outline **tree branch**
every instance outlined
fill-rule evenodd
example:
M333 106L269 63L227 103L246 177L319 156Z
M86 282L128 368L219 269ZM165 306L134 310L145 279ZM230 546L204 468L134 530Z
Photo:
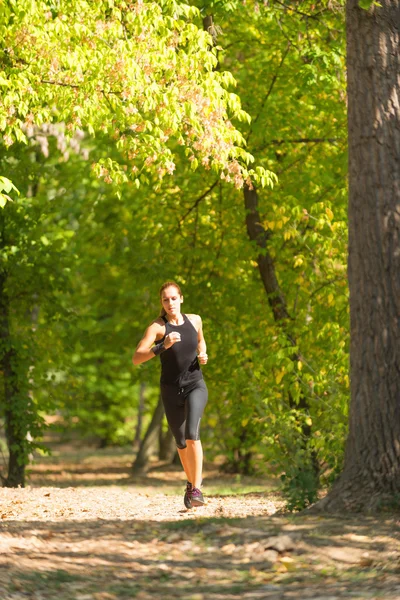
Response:
M305 13L295 8L296 7L286 5L285 3L280 0L275 0L275 2L285 8L285 9L296 13L307 18L318 19L318 16L324 12L325 12L325 9L323 9L314 14L311 14Z
M273 139L267 142L262 146L256 149L258 151L262 150L270 145L294 144L298 144L305 143L303 144L312 143L328 143L333 144L340 141L344 141L345 138L299 138L295 139L287 139L289 140L281 139Z
M215 188L219 181L219 179L217 179L211 186L208 190L206 190L199 198L198 197L194 203L181 218L178 223L179 227L180 227L183 222L187 217L199 204L211 191Z
M282 57L279 65L277 70L272 78L269 88L262 102L258 113L252 122L252 125L250 129L246 138L246 142L248 142L252 133L253 133L254 126L258 120L262 112L267 101L273 90L275 84L277 80L280 69L281 69L290 49L291 45L289 42L286 50Z
M44 84L59 86L66 87L73 89L82 89L82 86L75 84L71 84L62 82L45 80L41 80L41 83ZM107 92L103 89L99 89L101 90L96 90L104 95L111 94L120 96L123 93L120 91L115 91L111 90Z

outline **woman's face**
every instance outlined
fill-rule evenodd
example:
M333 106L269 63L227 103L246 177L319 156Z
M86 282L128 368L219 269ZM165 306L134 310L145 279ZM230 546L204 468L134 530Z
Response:
M175 316L180 314L180 309L183 298L179 293L177 289L173 286L168 286L170 287L164 289L162 293L161 298L162 305L167 314L171 316Z

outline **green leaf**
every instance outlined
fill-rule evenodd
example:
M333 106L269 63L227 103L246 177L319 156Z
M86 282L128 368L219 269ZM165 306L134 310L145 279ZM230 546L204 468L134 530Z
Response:
M375 1L373 0L359 0L358 3L361 9L368 10L372 7L371 6L375 4Z

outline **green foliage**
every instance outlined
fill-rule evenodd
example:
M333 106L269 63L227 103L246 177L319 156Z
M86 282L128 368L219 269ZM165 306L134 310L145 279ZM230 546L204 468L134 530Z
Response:
M316 502L318 498L319 481L317 476L311 465L310 456L303 464L298 456L296 463L281 476L282 486L282 492L287 502L287 509L290 511L299 511L304 509Z
M56 410L79 434L114 444L132 440L138 409L139 383L146 383L146 419L157 404L158 363L154 359L136 369L131 366L131 355L144 330L159 313L158 288L164 280L174 279L184 286L184 311L202 314L210 361L204 369L210 397L201 429L207 457L223 455L226 469L246 471L262 467L284 477L284 489L291 508L298 509L313 501L320 486L329 485L341 469L348 408L348 297L346 279L346 136L343 13L324 2L318 15L309 1L296 5L216 2L213 7L218 47L211 51L209 37L200 30L199 12L179 5L180 23L170 23L173 4L145 5L137 18L147 26L145 39L133 35L136 24L128 19L126 38L116 11L123 3L82 3L82 29L68 26L54 9L42 30L37 13L31 19L41 45L47 39L59 64L52 76L80 78L79 88L41 84L39 69L51 69L50 55L45 52L26 74L11 68L13 86L5 86L13 95L22 77L36 77L37 99L17 116L21 124L32 111L36 125L21 126L26 144L15 141L1 155L1 169L22 193L3 209L5 236L0 250L7 269L7 292L14 305L11 317L13 344L29 342L29 358L18 355L38 417ZM245 137L259 183L270 187L258 190L260 218L267 240L266 246L291 318L285 326L275 321L256 264L261 250L248 240L242 192L231 183L243 184L233 160L245 166L249 156L238 146ZM128 88L130 99L96 89L98 81ZM26 17L20 13L7 36L17 35ZM138 113L127 113L127 106L137 97L142 104ZM150 47L147 80L144 64L131 56L144 56ZM177 93L162 107L160 96L171 88ZM167 46L177 34L180 41L173 54ZM122 134L133 123L139 124L134 136ZM99 40L94 33L96 18L103 26ZM68 112L72 97L79 110L75 116ZM235 80L240 101L228 91ZM77 49L72 61L66 49L72 44ZM12 137L19 126L16 120L8 133ZM220 157L218 144L226 144L226 153ZM168 160L173 177L164 177ZM243 134L228 126L230 117ZM126 61L124 68L114 68L119 59ZM17 56L29 51L23 43ZM207 130L212 113L216 119ZM59 107L56 114L46 107ZM77 1L68 10L77 11Z
M175 170L175 146L179 144L185 147L193 166L201 163L232 178L239 188L248 177L260 181L260 172L247 168L253 157L242 148L244 139L230 121L247 119L248 115L243 111L238 97L225 87L235 84L230 74L215 69L217 59L208 34L192 22L198 14L197 8L172 0L162 3L141 1L133 4L120 0L111 3L107 0L94 3L83 0L52 2L20 1L11 0L0 7L0 34L3 50L0 66L0 84L4 90L0 111L0 128L6 148L17 142L27 143L32 127L52 123L64 123L69 138L83 129L93 136L101 133L109 137L121 152L118 161L108 155L93 165L94 173L106 182L120 184L132 180L137 186L146 181L146 172L156 172L160 178ZM261 175L266 183L269 174L262 170Z
M10 180L5 177L0 177L0 208L4 207L7 201L11 200L10 196L7 195L13 190L18 193L17 189Z
M359 0L358 4L360 7L361 8L365 10L370 10L372 6L374 6L381 7L382 5L380 3L373 0Z
M223 429L220 453L233 456L235 444L243 449L241 432L250 422L253 446L245 444L256 456L261 450L267 463L287 475L286 482L293 476L295 486L308 485L296 475L297 462L301 473L312 472L311 457L316 454L320 472L316 486L329 484L340 469L342 462L349 392L348 369L348 299L346 277L347 241L346 186L346 133L344 55L344 15L340 9L331 11L325 3L318 8L324 16L305 17L315 11L311 3L302 3L300 8L275 4L265 8L256 3L247 3L241 10L241 20L222 12L214 15L214 23L224 23L218 40L222 65L233 73L244 108L253 117L245 137L256 162L277 173L279 181L272 192L259 191L259 208L268 240L266 250L273 261L276 274L290 314L289 336L296 340L296 347L288 342L288 331L274 321L258 278L257 257L260 250L246 241L237 207L240 199L232 189L224 188L220 221L224 227L224 238L213 270L224 279L224 288L220 293L230 308L218 304L215 308L221 322L229 324L218 335L218 347L229 348L229 355L220 350L215 356L221 366L220 377L225 373L223 391L218 383L213 391L220 406L220 415L211 416L212 426ZM308 451L304 456L304 427L309 428ZM217 282L210 281L212 288L221 288ZM211 335L214 343L216 332L213 327ZM214 207L219 202L214 193ZM210 361L208 371L214 371Z

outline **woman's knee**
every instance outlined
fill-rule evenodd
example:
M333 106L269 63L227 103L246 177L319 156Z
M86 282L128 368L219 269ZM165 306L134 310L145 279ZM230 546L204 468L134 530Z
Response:
M175 441L176 445L178 449L182 450L186 448L186 443L185 436L183 432L178 430L179 431L172 431Z
M200 439L198 438L195 439L190 437L187 437L185 441L187 446L194 446L199 443L200 443Z
M185 434L185 438L186 442L191 441L196 441L200 440L200 424L201 418L200 418L195 421L193 419L191 423L187 421L186 425Z

